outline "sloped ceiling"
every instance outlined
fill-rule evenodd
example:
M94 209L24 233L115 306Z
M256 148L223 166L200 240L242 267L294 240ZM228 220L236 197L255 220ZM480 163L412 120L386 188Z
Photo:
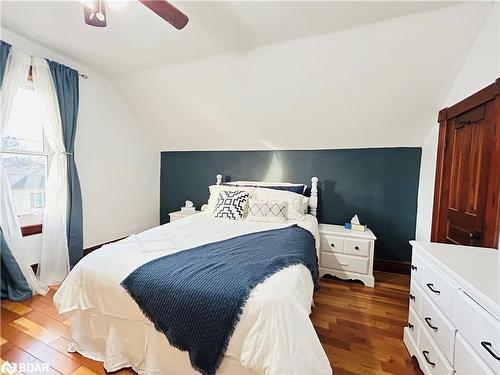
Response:
M403 2L399 3L259 2L182 2L175 4L190 15L190 29L180 32L170 28L136 4L131 4L120 13L110 13L108 30L92 29L66 17L81 17L79 4L57 2L45 6L59 11L56 16L39 5L32 9L21 3L2 3L2 25L70 56L108 75L139 119L163 150L278 149L421 146L441 107L467 54L492 7L491 3L464 3L443 7L442 3Z
M74 1L1 1L2 26L70 56L95 70L113 75L222 53L247 50L271 43L321 34L425 10L448 6L449 2L430 1L388 2L272 1L174 1L173 3L189 16L191 22L181 31L176 30L136 1L128 0L125 8L118 11L108 9L106 29L88 27L83 21L82 3Z

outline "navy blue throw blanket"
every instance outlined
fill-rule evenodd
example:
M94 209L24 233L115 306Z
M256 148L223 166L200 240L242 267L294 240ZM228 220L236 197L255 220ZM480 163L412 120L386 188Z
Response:
M285 228L248 234L222 241L204 245L156 259L145 264L133 271L121 284L133 298L144 313L154 324L156 329L164 334L171 345L183 351L188 351L192 367L204 374L214 374L222 361L230 339L242 313L243 307L253 288L278 271L291 265L302 264L309 269L315 284L318 276L317 260L314 237L306 230L295 225Z

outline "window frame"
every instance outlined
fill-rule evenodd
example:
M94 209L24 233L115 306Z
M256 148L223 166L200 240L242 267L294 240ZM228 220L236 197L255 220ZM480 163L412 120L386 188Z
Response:
M45 166L45 188L47 185L48 172L50 169L51 156L50 147L45 136L45 131L42 124L42 129L43 151L38 151L26 150L4 149L0 148L0 162L2 162L3 155L10 155L33 156L43 157L46 161ZM40 222L36 223L20 224L20 227L23 237L42 233L43 227L43 216L39 215L40 217ZM32 69L30 66L29 74L27 78L26 83L23 88L29 89L35 91L32 80ZM45 209L46 197L46 193L44 190L44 207ZM19 218L24 216L16 213Z

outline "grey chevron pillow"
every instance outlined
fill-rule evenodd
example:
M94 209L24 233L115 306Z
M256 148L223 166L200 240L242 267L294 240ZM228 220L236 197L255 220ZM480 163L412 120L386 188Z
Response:
M252 199L250 199L249 208L247 219L250 221L255 221L268 222L281 223L286 222L286 214L287 202L283 201L263 201Z
M245 191L220 191L217 202L213 211L213 217L217 218L221 218L233 220L239 220L243 219L246 207L248 202L249 192Z

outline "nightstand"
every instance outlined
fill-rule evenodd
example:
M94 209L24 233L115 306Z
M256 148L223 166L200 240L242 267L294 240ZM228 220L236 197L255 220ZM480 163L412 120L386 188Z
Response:
M320 224L319 229L321 241L319 263L319 273L321 277L327 274L344 279L360 280L367 286L374 287L373 267L375 236L371 230L367 230L363 232L345 229L342 225Z
M201 211L196 210L194 211L178 211L170 213L169 214L170 222L184 218L188 216L189 216L200 213Z

